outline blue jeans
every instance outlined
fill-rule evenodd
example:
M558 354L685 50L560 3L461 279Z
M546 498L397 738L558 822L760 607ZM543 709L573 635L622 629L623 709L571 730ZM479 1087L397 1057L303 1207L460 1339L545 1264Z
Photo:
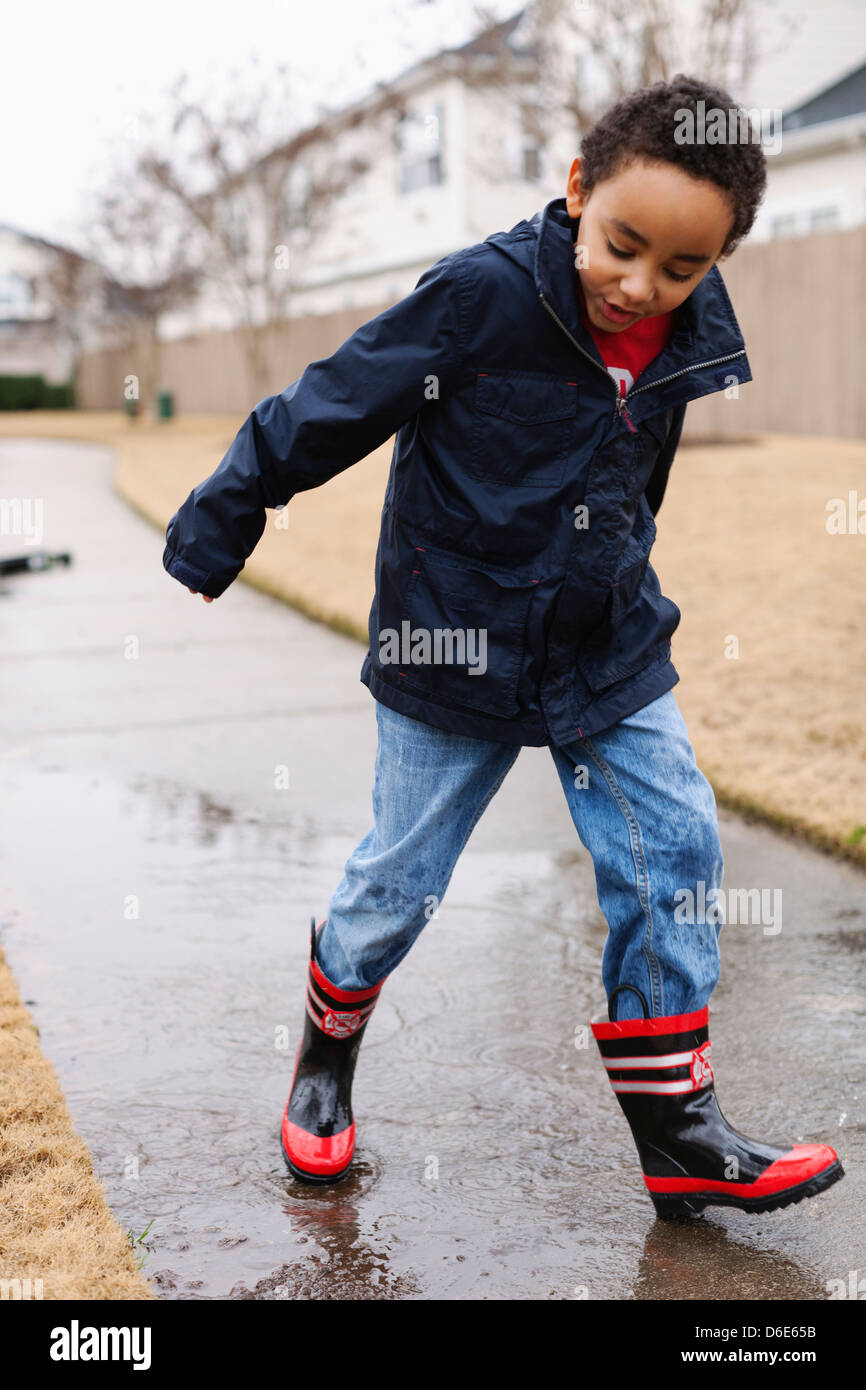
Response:
M719 925L678 908L684 889L698 900L721 886L723 866L714 795L698 766L672 690L600 734L550 749L578 835L593 858L599 904L609 929L602 962L602 981L608 999L616 986L626 983L642 990L654 1018L695 1011L705 1006L719 978ZM373 793L374 824L347 861L342 879L332 897L319 944L319 965L336 987L355 991L378 983L401 962L443 898L456 863L472 831L520 752L520 747L449 733L395 712L377 701L378 742ZM613 1015L619 1019L643 1016L639 999L630 991L617 995Z

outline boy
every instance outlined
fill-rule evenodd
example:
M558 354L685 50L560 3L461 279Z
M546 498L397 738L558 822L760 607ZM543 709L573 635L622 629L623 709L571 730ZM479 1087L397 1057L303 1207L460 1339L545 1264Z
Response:
M591 1022L604 1064L634 1134L648 1191L661 1216L687 1215L715 1202L761 1212L815 1195L843 1175L835 1151L819 1144L782 1149L750 1140L729 1127L716 1102L708 1036L708 1000L719 978L718 925L679 921L677 890L720 887L723 868L713 791L698 769L676 701L669 640L681 617L648 563L659 511L689 400L751 379L742 338L716 264L750 229L767 181L762 147L677 143L683 110L734 107L728 93L680 74L619 101L586 136L562 197L513 228L439 260L405 299L357 330L330 358L311 363L297 382L255 407L214 474L194 490L167 527L164 565L178 580L212 600L232 582L263 532L267 509L321 484L397 433L383 509L363 680L375 697L379 736L373 795L375 824L350 858L318 932L313 920L305 1024L282 1126L283 1151L293 1175L310 1183L344 1178L355 1148L350 1089L359 1045L383 984L425 926L427 903L441 901L460 852L523 745L549 745L579 837L593 856L600 905L610 928L601 966L610 1020Z

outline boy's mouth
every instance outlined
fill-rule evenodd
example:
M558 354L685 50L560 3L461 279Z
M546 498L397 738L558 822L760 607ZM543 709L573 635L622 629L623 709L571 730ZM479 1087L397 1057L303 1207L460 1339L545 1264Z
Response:
M602 297L601 304L601 313L609 321L619 326L623 326L631 323L637 320L641 316L631 311L624 310L620 307L611 303Z

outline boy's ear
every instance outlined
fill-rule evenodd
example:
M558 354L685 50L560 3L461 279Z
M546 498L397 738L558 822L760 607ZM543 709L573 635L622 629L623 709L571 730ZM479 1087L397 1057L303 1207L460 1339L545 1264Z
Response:
M569 173L566 191L566 205L569 216L574 220L578 219L582 213L587 196L580 184L581 160L576 156L573 161Z

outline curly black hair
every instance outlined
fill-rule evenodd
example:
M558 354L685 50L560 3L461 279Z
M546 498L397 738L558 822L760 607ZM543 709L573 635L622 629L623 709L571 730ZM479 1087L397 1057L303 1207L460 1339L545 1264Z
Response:
M694 178L708 180L727 192L732 208L733 223L720 255L728 257L751 228L767 186L766 157L755 125L726 91L700 79L679 73L668 82L658 82L630 93L613 105L582 138L580 183L587 194L597 184L639 158L672 163ZM687 112L698 122L697 101L703 101L706 117L714 109L737 114L729 124L738 134L723 143L678 142L675 134L684 132L688 118L682 113Z

